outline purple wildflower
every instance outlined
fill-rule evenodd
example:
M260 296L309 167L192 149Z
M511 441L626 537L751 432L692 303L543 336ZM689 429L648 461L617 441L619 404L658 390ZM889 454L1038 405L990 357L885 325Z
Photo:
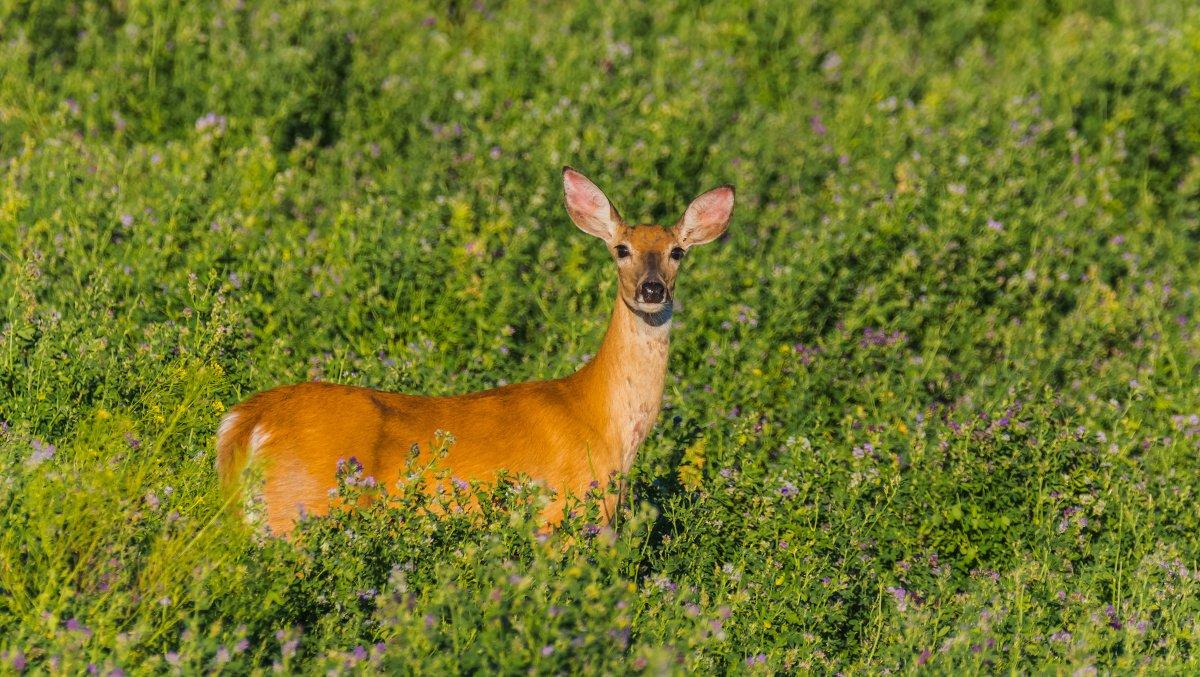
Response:
M554 647L551 645L546 645L541 648L541 655L544 657L548 657L554 653Z
M40 465L43 462L49 460L54 456L56 449L55 445L47 443L35 438L31 443L33 451L29 458L30 464L34 466Z
M203 131L211 128L221 132L225 131L227 124L227 120L225 116L210 112L196 120L195 126L196 131Z
M907 336L903 332L897 331L893 331L889 333L881 329L867 328L863 330L863 335L859 342L861 347L880 346L887 347L907 341Z
M9 659L11 665L15 671L20 672L24 671L27 665L26 657L23 651L18 649L13 653Z

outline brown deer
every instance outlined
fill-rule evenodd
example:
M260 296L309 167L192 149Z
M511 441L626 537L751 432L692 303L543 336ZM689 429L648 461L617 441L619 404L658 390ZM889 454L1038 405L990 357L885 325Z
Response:
M592 486L606 487L613 477L627 473L659 413L666 372L675 280L689 248L717 239L727 228L734 204L734 189L726 184L694 199L674 227L626 224L603 192L582 174L568 167L562 170L567 212L579 229L603 241L613 257L618 277L617 296L604 339L594 358L575 373L558 379L520 383L460 396L432 397L387 392L361 387L314 382L285 386L262 392L237 405L224 417L217 435L217 469L224 485L234 491L249 460L261 465L267 524L273 532L287 534L303 511L315 515L328 511L339 458L352 455L362 464L362 472L383 482L400 478L415 444L424 456L432 453L436 431L448 431L455 440L440 463L456 479L490 482L502 468L544 482L558 494L542 515L549 525L561 520L567 494L581 496ZM611 517L616 505L611 493L604 508Z

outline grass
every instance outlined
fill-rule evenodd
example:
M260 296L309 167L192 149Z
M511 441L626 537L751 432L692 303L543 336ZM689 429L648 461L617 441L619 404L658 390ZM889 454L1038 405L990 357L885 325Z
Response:
M1200 387L1200 11L1186 2L697 3L286 3L18 2L0 8L0 673L299 671L480 672L1196 672L1200 639ZM734 182L740 198L728 239L690 256L682 272L664 412L632 469L632 493L615 528L597 528L594 500L551 539L535 536L537 493L481 491L486 511L431 520L414 503L307 521L291 543L265 538L225 515L213 468L213 433L224 409L258 389L312 378L440 395L571 372L598 346L616 288L604 248L572 228L561 206L558 168L568 163L590 174L630 220L674 221L691 197L716 184Z

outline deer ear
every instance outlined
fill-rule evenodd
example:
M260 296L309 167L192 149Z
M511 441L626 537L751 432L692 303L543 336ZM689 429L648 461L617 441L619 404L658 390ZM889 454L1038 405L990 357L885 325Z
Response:
M706 192L693 200L688 207L676 228L677 237L687 247L703 244L714 240L724 233L727 227L733 210L735 193L734 188L730 185L724 185Z
M569 167L563 167L563 178L566 206L568 213L575 224L583 231L610 243L615 240L621 220L619 215L608 199L600 189L581 173Z

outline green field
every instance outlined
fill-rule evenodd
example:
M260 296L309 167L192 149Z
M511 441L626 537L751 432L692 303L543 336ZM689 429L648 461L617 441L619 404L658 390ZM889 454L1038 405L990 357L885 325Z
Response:
M1200 8L1189 2L736 2L289 3L9 0L0 13L0 673L212 672L751 673L1200 673ZM213 467L215 427L226 409L261 388L314 379L436 395L569 374L597 349L617 290L605 247L572 227L562 205L560 166L577 166L602 186L628 220L674 223L690 199L715 184L735 183L739 201L727 239L694 251L683 264L664 410L633 467L632 492L613 528L600 526L591 500L551 538L537 537L537 491L510 487L484 497L485 511L431 519L415 499L305 522L291 542L265 536L227 514Z

